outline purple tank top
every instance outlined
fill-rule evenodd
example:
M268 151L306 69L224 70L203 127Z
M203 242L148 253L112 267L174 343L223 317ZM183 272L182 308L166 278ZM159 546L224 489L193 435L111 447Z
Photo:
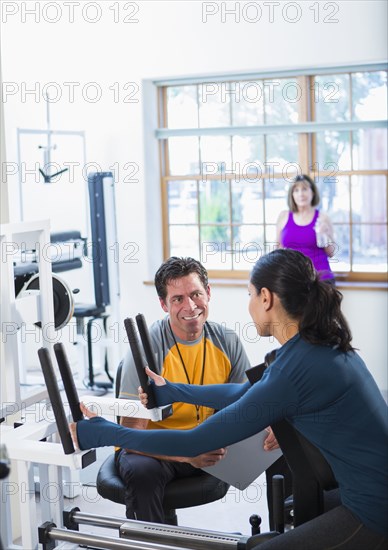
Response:
M290 210L287 222L281 233L281 243L283 247L293 249L299 251L309 257L312 261L315 268L320 275L321 279L328 279L335 278L331 270L325 250L317 247L316 240L316 234L314 228L316 222L319 214L319 212L316 208L313 219L310 224L303 226L297 225L294 220L293 214Z

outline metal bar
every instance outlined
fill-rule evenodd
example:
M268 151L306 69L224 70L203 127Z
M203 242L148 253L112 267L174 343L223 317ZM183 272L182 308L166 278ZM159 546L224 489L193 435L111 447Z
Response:
M71 521L77 524L90 525L101 527L110 528L115 529L115 528L119 529L128 519L111 516L96 515L79 511L71 512Z
M76 510L71 516L71 521L77 524L91 525L99 527L112 528L119 528L121 537L130 540L136 539L148 543L155 543L173 544L174 548L182 546L189 549L195 549L202 548L218 550L237 549L239 544L245 543L248 537L241 535L223 533L223 532L153 523L134 520L130 520L107 516L96 516L92 514L80 512Z
M82 544L96 548L106 550L127 550L131 549L142 550L190 550L190 547L181 547L150 543L120 539L113 537L99 535L95 535L88 533L82 533L56 528L51 528L47 534L47 538L50 540L64 541L78 544Z
M61 399L58 385L51 360L49 352L47 348L39 348L38 354L48 392L52 406L59 434L63 448L65 454L71 454L75 452L74 446L71 437L67 419Z
M383 120L377 120L373 121L359 121L337 122L307 122L291 124L262 125L260 126L236 126L203 128L184 128L178 129L160 128L155 130L155 137L160 140L167 139L171 137L200 136L208 136L261 135L285 133L314 133L324 131L355 131L370 128L387 128L387 123Z

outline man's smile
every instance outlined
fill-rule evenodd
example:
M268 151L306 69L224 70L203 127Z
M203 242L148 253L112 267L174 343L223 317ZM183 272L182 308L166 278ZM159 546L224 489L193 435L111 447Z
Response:
M194 320L198 319L201 314L202 316L202 312L200 312L192 316L182 316L182 319L188 321Z

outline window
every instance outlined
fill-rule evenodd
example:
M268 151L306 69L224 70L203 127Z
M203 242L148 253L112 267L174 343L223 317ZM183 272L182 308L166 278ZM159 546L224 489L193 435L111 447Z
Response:
M276 222L279 212L287 208L286 200L288 186L296 174L306 173L314 178L320 190L322 209L329 214L335 229L336 253L330 264L338 277L347 280L386 280L387 264L387 70L384 64L353 67L246 75L239 77L158 82L160 123L156 135L160 142L162 174L161 178L164 209L164 255L190 256L200 258L213 277L246 278L247 272L261 255L276 247Z

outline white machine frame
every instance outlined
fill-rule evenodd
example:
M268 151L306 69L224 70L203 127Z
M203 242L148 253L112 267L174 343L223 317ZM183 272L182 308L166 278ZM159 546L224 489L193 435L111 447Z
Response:
M44 257L45 246L50 243L49 220L6 224L0 226L1 252L0 272L1 286L1 379L1 400L0 413L1 417L7 417L14 413L20 412L24 408L47 397L47 389L34 389L23 395L20 388L21 380L20 376L23 369L20 338L19 333L23 322L19 311L28 300L29 310L37 312L35 321L39 319L42 324L42 346L47 347L51 350L55 338L54 321L54 312L52 296L52 279L51 262ZM17 300L15 296L13 264L14 256L23 247L37 250L38 272L40 280L40 291L23 297Z

